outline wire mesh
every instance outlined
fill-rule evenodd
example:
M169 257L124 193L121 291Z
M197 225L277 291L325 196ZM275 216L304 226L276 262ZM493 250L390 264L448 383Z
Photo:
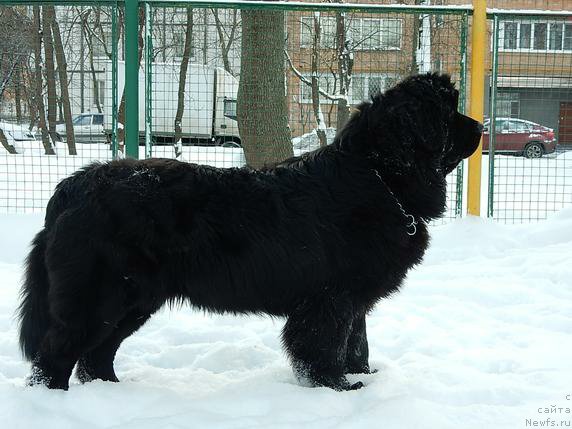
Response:
M0 212L26 212L43 210L57 183L64 177L93 160L107 160L112 159L110 119L114 110L111 95L111 65L122 36L120 15L116 26L112 25L114 12L121 15L115 7L85 6L55 6L51 3L31 6L0 6L0 20L5 29L0 37L0 72L2 80L0 104ZM113 45L112 38L114 31L120 36Z
M492 70L490 96L489 118L485 123L484 150L490 150L489 193L489 216L508 223L543 220L551 213L572 204L572 147L572 22L566 17L500 15L495 19L493 27L493 40L499 46L496 55L492 55Z
M9 62L2 62L3 89L0 111L7 143L0 154L0 210L10 212L43 210L57 182L78 168L94 160L106 160L123 156L124 90L126 79L139 79L139 156L167 157L220 167L259 166L303 153L331 142L335 133L344 124L355 105L410 74L432 70L450 73L462 92L461 103L465 107L467 10L414 11L410 9L388 10L354 7L350 10L334 11L323 4L302 10L285 5L281 11L235 5L216 8L181 2L171 5L142 1L138 16L140 76L125 76L124 41L125 37L123 7L62 5L0 6L0 19L10 20L17 16L24 24L18 26L28 43L20 47L0 39L2 58L14 57L16 73L7 74ZM449 175L449 218L461 214L462 171ZM46 9L54 8L54 20L60 30L65 61L58 64L53 39L44 29L53 29L55 24L46 25L42 18ZM72 122L77 156L72 152L66 122ZM71 118L66 119L63 86L67 86ZM62 85L61 69L67 70L67 85ZM117 123L117 146L112 144ZM117 66L117 77L114 81L113 65ZM40 21L33 19L36 8ZM50 67L50 51L55 61ZM53 146L55 155L47 154Z
M316 10L269 11L262 9L229 9L152 7L152 31L151 90L146 103L152 106L149 124L153 156L175 157L188 161L223 167L249 165L258 166L315 149L332 141L336 132L347 120L352 108L410 74L432 70L450 73L459 86L465 88L464 60L466 53L466 15L424 14L410 12L332 11L322 10L317 5ZM455 173L449 177L449 218L461 212L462 177ZM252 129L248 136L240 135L238 129L240 111L249 112L241 119ZM142 72L140 82L143 87L144 77ZM176 132L178 123L182 132ZM248 37L248 47L243 43Z

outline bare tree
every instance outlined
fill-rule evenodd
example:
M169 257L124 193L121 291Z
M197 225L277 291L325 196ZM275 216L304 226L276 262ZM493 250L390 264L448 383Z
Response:
M414 14L412 20L413 18L413 27L411 35L411 55L410 68L409 72L412 74L415 74L419 72L419 68L417 60L417 51L419 44L420 30L422 23L422 14ZM415 0L414 3L416 6L422 4L425 0Z
M256 168L279 161L292 156L293 152L286 104L284 58L282 52L285 40L284 13L277 11L250 10L242 12L241 70L237 103L237 113L238 125L247 163Z
M192 44L193 24L193 12L192 8L187 8L186 26L184 47L182 60L180 66L178 89L178 93L177 108L174 125L175 131L174 144L176 157L179 157L182 153L182 143L181 139L182 131L181 123L184 110L184 103L186 80Z
M82 32L84 36L85 42L88 48L88 56L93 88L94 100L98 113L102 113L102 109L100 101L99 86L98 88L94 59L94 37L97 43L101 43L105 47L105 43L99 38L95 36L95 32L92 30L101 27L100 12L99 7L95 7L83 15L82 24L84 31ZM92 25L89 21L92 11L95 17Z
M353 53L350 47L351 41L347 38L346 12L338 12L335 14L336 22L336 45L337 67L337 81L339 85L339 91L340 97L337 103L337 118L336 125L337 129L342 129L349 119L349 104L348 100L353 72Z
M229 73L234 74L232 70L229 57L229 53L237 37L236 33L240 23L238 19L238 9L232 9L232 19L231 23L226 22L224 23L219 19L218 9L211 9L214 16L218 37L224 69Z
M336 126L339 130L343 127L349 118L349 91L353 74L353 51L356 47L348 36L348 23L345 12L336 12L335 17L335 40L324 49L321 39L322 28L320 14L315 12L313 16L311 25L305 24L308 31L312 36L310 64L311 73L309 78L303 75L296 67L285 49L285 55L291 70L301 83L311 87L312 109L316 125L316 130L321 146L325 145L327 141L326 136L326 123L321 106L320 95L331 102L328 117L328 123L334 111L334 104L337 108ZM331 92L321 86L318 76L328 73L334 78L334 84ZM322 54L327 57L325 61L321 60Z
M0 131L0 144L11 154L16 154L17 152L14 146L9 143L3 130L1 128Z
M74 130L72 122L72 118L68 86L67 63L65 55L59 26L56 19L55 10L53 6L44 6L48 16L48 21L51 26L54 43L54 48L58 67L57 67L59 76L61 99L63 110L64 121L66 126L66 143L68 147L68 151L70 155L77 155Z
M46 123L45 109L42 90L43 85L42 66L41 47L42 49L42 31L40 15L41 14L39 6L33 6L34 36L34 68L35 66L34 100L35 110L38 116L38 126L41 132L43 147L44 145L45 154L50 155L54 155L55 153L48 131Z
M26 13L25 9L18 7L2 7L0 10L0 25L3 30L0 34L0 101L6 92L10 87L17 89L16 81L25 61L32 52L32 24Z
M42 6L42 37L44 44L45 73L47 92L47 109L48 131L53 143L57 140L56 124L57 116L57 98L55 72L54 55L52 35L48 9L46 6Z
M22 83L22 63L17 69L15 74L14 85L15 111L16 109L16 119L18 123L22 123L22 93L21 89Z
M314 12L313 17L313 31L311 62L311 94L314 118L316 123L316 132L321 146L327 146L326 126L321 108L319 88L319 70L320 58L319 56L321 47L320 44L321 31L320 12Z

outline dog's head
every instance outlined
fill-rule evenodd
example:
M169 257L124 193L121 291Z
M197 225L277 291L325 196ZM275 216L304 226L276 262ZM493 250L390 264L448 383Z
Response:
M336 143L341 149L360 153L377 159L387 175L407 175L414 174L429 184L439 182L458 165L461 160L468 157L477 149L483 128L480 123L462 114L457 111L459 95L448 75L429 73L409 77L384 93L376 95L371 100L360 105L346 126L337 136Z

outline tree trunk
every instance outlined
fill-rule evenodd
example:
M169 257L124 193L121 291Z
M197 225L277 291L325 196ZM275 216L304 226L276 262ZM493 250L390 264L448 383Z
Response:
M410 74L415 74L419 72L419 67L417 63L417 52L419 40L419 30L421 26L421 14L414 14L412 20L413 18L413 27L411 45L411 55ZM415 0L414 4L418 5L422 4L423 0Z
M56 127L57 113L57 99L55 75L54 55L53 46L52 34L49 16L48 7L42 5L42 37L44 42L45 64L45 71L47 87L47 111L48 129L50 137L53 142L57 141Z
M277 11L245 10L242 14L241 70L237 104L238 125L247 163L252 167L257 168L280 161L293 155L286 100L285 74L283 53L285 40L284 21L284 13Z
M55 10L53 6L43 6L48 10L54 42L54 46L58 68L61 91L61 99L63 110L64 121L66 126L66 141L68 148L69 155L77 155L74 130L73 126L68 86L67 64L60 32L59 26L56 20Z
M83 33L85 37L85 41L87 45L91 77L94 102L97 109L98 113L102 113L102 106L101 108L99 89L97 83L97 79L94 62L94 54L93 39L92 30L87 26L92 25L96 29L100 24L100 16L98 8L95 8L95 19L93 25L89 21L89 14L85 14L82 23L84 29Z
M22 100L21 87L22 83L21 62L16 70L15 81L15 86L14 90L15 96L15 100L16 118L18 124L22 122Z
M204 30L203 35L203 64L206 65L208 61L208 54L207 56L208 48L208 17L207 13L208 11L207 9L203 9L203 26Z
M337 106L337 113L336 126L337 130L341 130L345 125L349 119L349 104L348 100L353 70L353 55L350 51L346 35L345 12L336 12L336 50L338 62L338 77L340 88L339 93L342 97L338 99Z
M313 21L313 36L311 62L311 91L313 112L316 125L316 132L321 147L327 146L327 140L323 113L321 109L319 89L319 61L321 29L320 16L319 12L314 12Z
M42 38L41 33L40 10L40 6L33 6L34 32L34 44L35 82L35 91L34 95L35 107L38 117L38 126L41 131L43 145L45 150L45 154L50 155L56 155L52 145L47 128L42 90L43 82L41 58L41 42Z
M7 139L2 129L0 129L0 144L11 154L17 154L17 152L14 146L8 143Z
M180 68L178 88L178 94L177 109L174 126L175 130L174 144L176 157L180 156L182 152L182 144L181 140L182 130L181 123L184 110L184 99L187 73L191 50L192 43L193 21L193 11L191 8L187 8L187 17L185 37L183 57L181 63Z
M224 69L229 73L233 74L230 63L229 54L231 48L234 41L236 30L238 26L237 13L238 13L236 9L233 10L233 20L232 24L231 31L228 37L228 41L225 41L225 34L224 32L225 24L220 21L218 14L218 9L212 9L212 12L215 18L215 23L218 35L219 42L223 63Z

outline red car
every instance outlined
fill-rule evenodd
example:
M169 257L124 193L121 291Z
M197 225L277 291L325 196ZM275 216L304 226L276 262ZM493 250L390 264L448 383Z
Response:
M500 117L495 119L495 129L496 133L495 146L495 153L512 153L522 155L528 158L539 158L546 154L554 152L557 146L554 130L533 122L521 119ZM489 147L490 125L490 119L484 120L483 145L483 151L488 153Z

